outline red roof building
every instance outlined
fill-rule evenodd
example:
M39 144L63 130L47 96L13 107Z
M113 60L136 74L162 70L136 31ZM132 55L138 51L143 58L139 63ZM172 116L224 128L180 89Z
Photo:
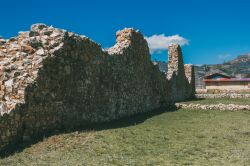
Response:
M206 89L214 89L231 90L239 90L250 89L250 78L234 78L227 75L222 74L218 73L215 73L205 76L203 81L204 81Z

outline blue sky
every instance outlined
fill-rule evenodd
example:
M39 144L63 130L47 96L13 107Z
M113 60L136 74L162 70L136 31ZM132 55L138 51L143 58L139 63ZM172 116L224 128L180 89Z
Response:
M28 30L31 24L40 22L88 36L95 41L101 44L104 48L112 46L115 42L115 32L126 27L133 27L140 30L146 37L163 34L166 36L178 35L184 39L188 40L188 45L182 45L185 63L204 64L220 63L233 58L240 54L250 53L250 14L249 9L250 5L250 1L246 0L145 0L128 0L124 1L112 0L88 0L84 1L76 0L44 0L40 1L30 0L15 1L1 1L0 30L0 35L6 38L17 35L18 31L23 31ZM153 59L167 60L167 50L161 49L153 53Z

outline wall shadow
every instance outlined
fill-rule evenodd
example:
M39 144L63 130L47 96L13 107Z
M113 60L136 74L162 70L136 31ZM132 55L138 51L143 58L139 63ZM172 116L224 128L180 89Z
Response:
M205 98L200 98L192 97L194 98L189 98L185 100L182 101L182 102L195 101L205 100Z
M173 104L166 106L148 112L138 113L138 114L125 117L108 122L98 123L78 127L70 129L62 129L48 132L42 135L38 135L32 140L24 142L22 141L17 142L11 145L6 146L1 152L0 150L0 159L5 158L14 154L14 153L18 153L22 152L25 148L31 147L32 145L37 143L43 140L44 137L48 138L48 137L65 133L70 133L78 131L82 132L91 130L96 131L104 130L109 129L113 129L120 128L137 125L144 122L144 121L153 117L154 116L159 115L166 112L173 112L177 110L176 106Z

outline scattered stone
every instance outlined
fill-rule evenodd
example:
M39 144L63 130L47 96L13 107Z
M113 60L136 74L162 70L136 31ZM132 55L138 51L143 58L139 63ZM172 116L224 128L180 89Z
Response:
M219 93L221 94L217 93L219 94L195 94L195 97L198 98L250 98L250 94L249 93L243 94L245 93Z
M191 104L177 103L175 104L177 108L186 108L193 109L210 110L218 110L225 111L223 110L239 111L250 111L250 105L244 105L228 104L213 104L209 105L197 104Z

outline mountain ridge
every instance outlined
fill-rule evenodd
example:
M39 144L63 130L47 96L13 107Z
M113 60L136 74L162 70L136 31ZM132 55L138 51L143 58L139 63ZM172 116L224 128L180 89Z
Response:
M240 55L233 59L228 61L221 64L208 64L198 65L194 65L195 77L196 81L196 87L204 87L203 81L202 81L205 75L211 74L214 73L219 73L228 75L233 77L242 78L250 78L250 53L246 53L248 54L244 54ZM154 61L154 64L158 64L160 71L165 72L166 74L168 64L166 63L168 62L158 61Z

